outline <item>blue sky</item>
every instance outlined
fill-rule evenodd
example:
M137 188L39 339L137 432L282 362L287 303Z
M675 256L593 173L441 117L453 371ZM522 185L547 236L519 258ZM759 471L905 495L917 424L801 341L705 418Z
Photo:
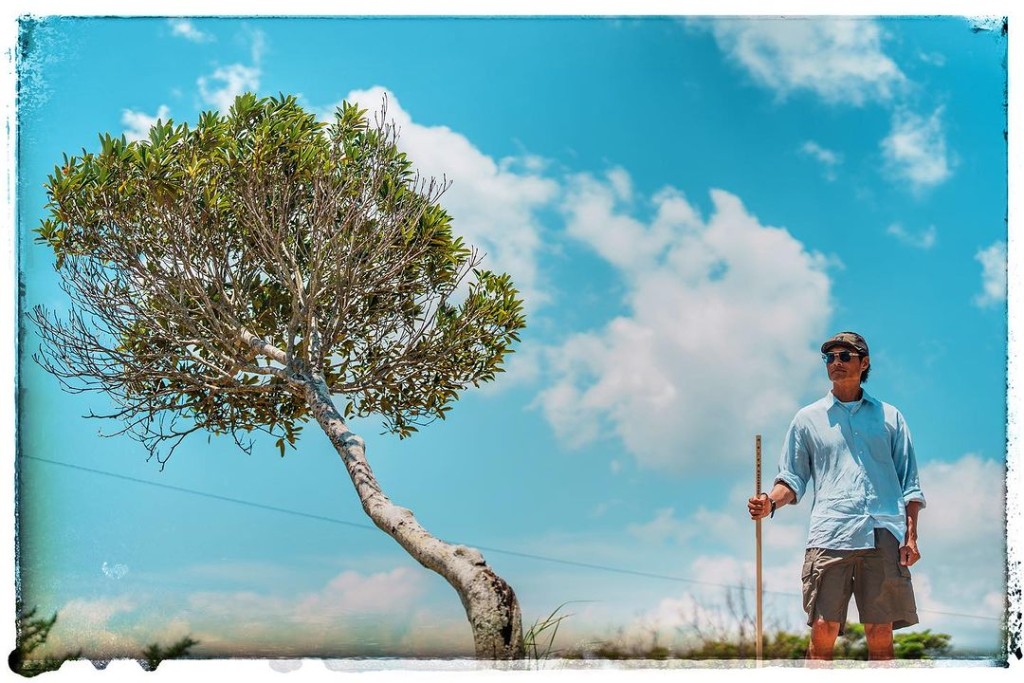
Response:
M752 493L754 434L764 434L764 478L770 481L791 415L829 389L817 346L836 330L857 329L873 349L869 393L900 408L912 429L928 508L921 513L921 561L914 571L922 628L953 634L955 646L989 655L998 651L1005 595L1004 477L1007 403L1005 38L962 18L789 19L579 18L50 18L35 24L19 66L24 89L18 106L17 263L24 292L20 309L66 307L47 252L30 241L46 204L42 184L63 153L95 148L100 131L139 138L157 118L194 122L201 110L226 109L237 92L288 93L325 117L346 98L376 110L385 92L404 147L421 172L453 180L445 201L457 230L487 253L487 266L512 273L527 302L528 326L505 374L487 388L466 392L448 419L401 443L372 418L353 422L385 490L439 537L477 546L518 593L527 625L566 602L561 647L599 638L673 640L694 623L727 623L726 593L753 586L754 539L744 500ZM21 590L26 603L59 613L55 645L117 653L191 634L201 655L470 654L471 637L455 593L368 524L336 453L313 427L283 460L268 440L247 456L226 440L193 438L161 470L135 441L97 435L116 426L79 417L105 405L102 395L68 395L29 359L38 339L23 325L18 384ZM810 499L765 523L766 624L800 631L799 577Z

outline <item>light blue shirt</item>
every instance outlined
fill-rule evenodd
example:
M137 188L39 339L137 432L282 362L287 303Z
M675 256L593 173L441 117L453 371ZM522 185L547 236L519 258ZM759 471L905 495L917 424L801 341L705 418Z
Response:
M926 504L919 482L917 464L909 430L901 413L894 407L863 393L862 401L851 408L838 401L830 391L825 397L801 409L794 418L786 435L776 480L790 486L799 502L812 480L814 493L807 547L842 550L874 548L874 528L888 529L902 545L906 534L906 503L916 500Z

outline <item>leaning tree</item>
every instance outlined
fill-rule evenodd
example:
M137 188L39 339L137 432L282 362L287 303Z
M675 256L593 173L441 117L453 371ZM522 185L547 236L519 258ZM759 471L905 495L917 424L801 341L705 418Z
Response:
M248 93L237 98L228 115L204 112L195 127L159 121L142 142L100 135L101 150L64 158L45 184L50 202L36 239L50 246L70 305L66 318L36 307L32 316L43 338L37 360L70 391L101 391L113 398L113 412L95 416L119 419L118 432L138 439L163 466L182 440L197 431L231 435L241 448L252 449L254 432L272 434L282 455L308 421L316 421L338 452L367 515L421 564L443 576L459 594L471 625L477 658L506 659L523 656L521 612L513 589L490 569L478 550L437 539L383 493L366 459L364 440L350 431L345 421L354 416L381 415L388 430L405 437L449 411L463 389L494 379L525 323L520 299L508 275L479 269L479 254L452 233L451 219L439 202L445 183L420 178L397 145L397 131L384 112L371 124L364 110L344 102L329 123L320 122L289 97L259 99Z

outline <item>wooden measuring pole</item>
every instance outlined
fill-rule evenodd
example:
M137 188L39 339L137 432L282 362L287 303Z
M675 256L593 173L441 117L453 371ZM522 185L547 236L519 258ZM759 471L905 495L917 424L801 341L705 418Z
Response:
M762 551L761 518L755 521L756 534L756 658L759 663L762 659L763 653L762 593ZM761 435L757 434L755 439L756 461L755 496L759 496L761 492Z

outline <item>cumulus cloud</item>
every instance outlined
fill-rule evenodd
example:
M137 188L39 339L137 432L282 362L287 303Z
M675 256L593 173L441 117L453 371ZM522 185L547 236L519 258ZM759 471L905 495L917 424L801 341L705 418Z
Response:
M950 177L954 163L948 151L940 106L929 116L921 116L905 109L906 94L917 87L884 51L885 34L877 22L861 17L808 18L722 18L711 22L693 21L693 25L709 28L723 53L747 72L755 83L772 91L780 101L797 92L811 93L828 104L862 106L873 102L893 111L891 132L881 142L885 172L891 177L907 182L915 194L942 183ZM835 166L843 160L814 141L807 141L801 149L824 165L827 180L835 180ZM941 53L919 53L919 60L939 67L945 63Z
M975 454L967 454L953 462L930 462L920 467L921 485L929 504L921 514L927 525L927 536L943 548L951 551L959 547L982 549L991 548L993 557L1001 554L1005 508L1005 469L1002 463L982 458ZM952 499L950 495L961 500L955 507L929 503Z
M917 249L926 250L930 249L936 244L937 234L936 228L932 225L925 229L917 232L911 232L906 229L899 223L893 223L887 229L885 233L895 238L903 244Z
M841 154L832 150L823 147L813 140L808 140L801 145L800 150L803 154L810 156L816 160L823 166L826 179L833 182L837 177L835 171L836 167L842 163L843 159Z
M400 567L394 570L368 574L348 570L333 578L319 590L298 594L243 592L208 592L191 595L187 612L202 616L202 623L196 634L209 651L221 655L258 656L412 656L460 650L464 641L445 642L439 634L424 634L419 631L430 626L410 616L423 613L425 601L442 582L420 570ZM428 606L444 624L458 624L461 613L457 601L445 600ZM413 643L434 649L422 651L410 651L403 648Z
M249 33L250 47L250 64L235 63L215 69L212 74L199 77L197 84L202 101L222 112L227 112L238 95L248 91L257 91L260 85L262 56L265 49L265 37L261 31L255 30Z
M334 578L318 593L307 596L298 603L296 613L304 615L317 615L324 619L337 620L352 612L369 613L405 611L423 591L423 576L421 572L402 567L391 571L366 576L354 571L346 571Z
M674 517L674 508L662 508L656 512L654 519L648 522L640 524L631 524L627 526L627 532L639 539L648 542L660 543L670 539L679 542L684 542L693 536L695 532L694 527Z
M214 106L218 111L227 112L233 104L236 97L241 94L248 91L255 91L259 88L261 69L257 66L251 66L240 64L234 64L218 68L210 75L200 77L197 82L202 100L207 104Z
M982 292L974 298L974 304L982 308L999 304L1006 300L1007 280L1007 248L1005 242L999 241L975 253L975 259L982 264Z
M136 601L125 596L107 598L87 599L72 599L58 610L58 619L45 645L41 650L41 654L57 654L81 650L84 656L115 657L138 656L147 644L135 633L114 627L111 623L117 618L134 613L140 607Z
M1005 468L1002 462L983 458L975 454L966 454L953 462L929 462L920 466L921 487L929 504L920 514L919 537L922 559L915 567L915 587L920 581L922 590L919 602L923 621L935 630L954 634L954 644L996 647L999 636L999 619L1004 612L1006 547L1005 528ZM943 613L987 616L989 620L957 618ZM956 505L943 504L956 499Z
M705 547L712 545L738 553L749 552L752 526L746 511L748 498L751 494L749 487L736 485L719 505L711 508L701 505L684 516L677 516L675 509L670 507L657 510L650 521L627 525L626 531L631 536L646 543L655 544L673 543L679 545L694 543ZM785 513L779 513L761 529L765 543L775 549L789 553L802 549L806 541L810 504L786 507ZM765 478L763 484L764 490L770 490L776 469L773 457L763 459Z
M710 26L719 47L733 60L744 68L755 82L774 91L778 97L784 98L797 91L810 91L831 104L846 103L858 106L870 101L888 101L907 79L892 60L882 50L883 35L878 23L862 18L797 19L755 18L728 18L715 20Z
M947 149L942 117L943 110L941 106L926 118L902 109L893 113L891 133L880 142L884 160L889 175L908 183L912 191L919 192L941 184L952 175L951 163Z
M191 596L192 605L207 614L227 617L244 613L251 617L263 613L291 622L308 624L338 621L353 613L368 614L403 611L409 608L424 591L423 572L401 567L388 572L364 575L354 571L346 571L333 578L321 590L301 595L271 595L249 591L229 593L201 593Z
M761 225L735 196L720 190L711 191L714 213L705 221L679 191L669 188L658 192L649 202L653 215L645 221L631 215L636 200L619 172L603 179L581 174L570 181L564 204L568 234L582 241L618 269L627 290L625 303L629 310L600 329L573 334L547 353L552 384L538 394L537 403L563 443L580 448L598 438L617 437L640 464L679 471L730 466L749 456L749 436L791 418L819 370L813 350L831 314L826 257L809 251L785 229Z
M200 43L209 42L214 39L212 35L199 30L195 26L190 20L177 18L168 19L172 32L173 36L183 38L191 42Z
M537 262L541 246L541 224L535 212L551 203L558 191L558 183L541 175L542 164L529 155L496 159L484 153L463 135L445 126L427 126L414 121L410 113L403 109L395 95L377 86L370 89L350 92L345 99L357 103L372 114L379 111L386 95L387 99L387 117L395 122L400 130L399 146L407 153L423 176L450 179L452 185L441 200L453 219L456 233L485 253L484 268L510 274L524 297L528 308L534 308L547 300ZM335 106L325 109L323 118L334 113Z
M122 113L121 123L125 126L124 133L127 140L132 141L138 141L148 138L151 127L161 120L166 121L169 115L169 108L165 105L160 105L155 115L149 115L143 112L128 109L124 109Z
M444 599L439 606L425 603L433 589L441 589L446 599L452 597L443 582L417 569L402 567L377 573L341 572L317 590L304 592L223 591L194 593L183 599L146 595L70 600L58 610L59 617L48 646L51 652L83 650L85 657L137 657L151 642L170 643L188 634L200 642L194 651L212 656L264 656L418 654L400 649L407 643L422 643L436 651L460 651L469 632L457 600ZM416 631L431 628L422 617L427 609L447 625L442 634L423 634ZM461 625L465 633L453 634L453 625Z

